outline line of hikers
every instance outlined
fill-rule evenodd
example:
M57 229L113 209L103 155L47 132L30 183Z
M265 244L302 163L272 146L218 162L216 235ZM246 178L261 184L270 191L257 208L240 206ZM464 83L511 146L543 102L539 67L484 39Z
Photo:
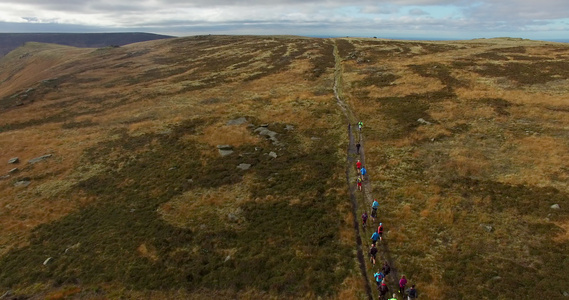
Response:
M375 280L379 294L379 300L386 300L387 294L389 291L386 280L386 276L391 272L391 268L387 260L385 260L383 266L374 275ZM369 250L370 262L375 267L378 250L376 245L383 240L383 231L384 233L383 223L380 222L378 227L371 235L372 244ZM406 288L408 282L405 275L402 275L399 281L399 288L398 292L405 298L406 297L410 300L418 298L418 293L414 285L407 289ZM362 183L367 172L360 160L357 160L356 167L358 175L356 179L358 190L362 192ZM379 205L377 199L374 199L371 206L372 211L371 212L372 222L375 223L377 218L377 212ZM367 213L365 210L361 217L362 219L362 226L364 230L366 229L368 217ZM358 128L361 133L363 122L360 121L358 124ZM361 145L358 141L356 148L358 154L359 154ZM393 292L393 296L390 300L397 300L397 294Z

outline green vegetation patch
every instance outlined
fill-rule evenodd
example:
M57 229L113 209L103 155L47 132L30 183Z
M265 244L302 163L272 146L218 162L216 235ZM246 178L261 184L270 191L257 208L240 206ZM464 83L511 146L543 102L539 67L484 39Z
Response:
M519 84L544 84L554 80L567 79L569 78L569 62L565 61L543 61L539 62L527 63L512 62L501 64L486 63L473 70L481 75L489 77L504 77L516 82Z
M335 40L338 50L340 57L344 58L344 59L348 58L349 55L356 51L356 49L353 43L348 40L342 39L338 39L336 40Z
M476 229L480 231L477 238L453 235L452 238L457 247L447 247L439 255L443 258L444 272L442 278L447 285L453 286L457 279L480 283L476 292L477 297L490 297L497 294L504 298L515 298L519 291L509 288L513 286L530 286L534 287L523 291L530 298L545 296L558 299L567 288L565 275L569 269L566 253L569 249L569 242L561 240L554 241L555 237L565 231L549 221L566 222L569 215L569 195L551 187L544 188L521 185L510 185L498 182L478 180L467 178L457 178L444 187L451 193L461 193L463 200L455 207L455 213L464 212L459 222L463 222L478 209L492 215L512 219L491 221L494 226L499 227L486 230L482 224ZM446 298L467 298L473 291L460 287L446 290ZM496 236L495 230L501 232L505 230L514 230L516 235L507 237L506 241ZM484 204L474 204L473 198L490 199ZM524 248L525 250L507 247L508 242ZM553 204L559 204L561 209L553 210L549 207ZM505 247L504 253L498 250Z
M376 100L380 105L380 111L383 115L383 117L394 122L393 127L388 131L381 133L383 139L399 139L411 133L421 124L417 119L422 119L431 123L436 122L428 113L431 102L442 101L448 99L453 99L457 96L453 93L444 90L422 94L413 94L401 97L389 97L377 98Z
M204 156L200 153L211 146L187 142L186 135L199 135L210 121L204 118L186 121L161 134L128 135L125 130L115 131L113 140L101 143L85 152L82 163L87 172L89 165L101 165L108 170L76 185L71 193L82 193L96 198L94 203L57 221L39 226L34 230L29 246L12 251L0 259L0 287L15 290L39 284L57 287L63 285L101 286L112 284L138 290L168 290L185 289L191 291L206 288L237 292L251 287L274 295L300 297L309 293L321 296L334 295L353 268L352 249L339 241L339 231L343 218L336 209L345 199L345 193L332 192L340 183L332 180L342 169L335 145L337 138L324 129L311 132L286 131L284 124L272 124L269 129L279 133L279 141L287 145L286 150L267 141L261 146L245 145L234 148L235 153L227 156ZM240 183L248 172L253 174L253 188L248 198L258 200L241 203L223 203L235 207L237 222L214 204L202 207L186 217L201 223L197 228L180 228L166 222L157 211L161 206L176 197L202 189L213 189ZM294 134L317 135L327 142L301 153ZM245 171L235 168L240 163L252 164L251 169ZM277 159L266 154L270 151L277 151ZM41 265L48 257L53 258L45 265ZM291 199L299 199L296 204L289 203Z
M321 41L319 47L318 46L319 51L319 55L313 56L310 60L313 66L312 73L308 75L310 79L314 79L318 78L329 70L335 68L334 46L331 42L327 41Z
M451 75L451 69L447 66L443 64L437 63L427 63L429 64L415 65L410 65L409 68L419 75L423 77L435 78L440 80L448 89L452 89L458 87L465 87L466 83L462 82Z
M364 87L375 86L380 88L392 85L396 80L401 77L392 73L386 72L383 70L375 68L368 68L361 72L367 76L363 79L352 83L355 88Z
M510 59L509 58L501 53L499 53L495 51L489 51L481 53L472 56L475 57L473 58L486 60L501 61L507 61Z
M458 178L448 183L447 187L462 194L466 200L461 204L463 209L468 209L469 203L468 199L475 196L483 198L489 197L491 203L485 208L490 212L500 212L510 209L514 209L519 213L525 215L531 215L544 218L548 217L553 220L563 220L558 218L569 214L569 195L551 187L541 188L522 185L510 185L498 182L477 180L469 178ZM553 204L559 204L562 208L554 212L550 207Z

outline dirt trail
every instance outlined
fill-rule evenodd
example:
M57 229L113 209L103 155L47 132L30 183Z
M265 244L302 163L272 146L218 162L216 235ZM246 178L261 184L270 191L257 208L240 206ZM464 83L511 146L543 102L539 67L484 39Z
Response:
M358 213L358 205L356 195L355 197L356 188L353 184L354 180L350 175L350 171L355 164L356 151L355 146L351 123L354 119L353 114L345 102L340 98L339 86L341 89L341 62L336 43L334 46L334 54L336 61L335 75L334 88L334 92L337 103L342 110L348 122L348 127L349 145L347 150L346 179L349 189L349 194L352 205L352 212L354 221L353 226L355 231L357 248L357 255L362 276L365 282L365 290L368 299L372 300L373 296L367 271L366 266L364 252L362 248L362 242L360 232Z
M363 166L367 166L365 159L365 150L363 133L353 129L351 124L357 124L358 120L346 102L342 98L342 62L337 48L337 44L334 45L335 67L335 71L334 94L338 105L343 112L348 122L348 128L349 144L347 154L346 179L349 189L349 193L352 204L352 211L354 219L354 228L356 236L357 250L358 259L363 277L366 283L365 288L369 299L373 299L373 294L369 279L367 272L366 262L360 230L360 221L359 212L364 210L369 211L374 198L372 194L371 177L367 174L363 183L364 203L364 207L359 210L356 194L355 177L353 179L350 171L354 168L357 158L361 161ZM378 246L379 253L378 260L376 264L380 269L383 264L384 259L391 265L391 274L387 277L390 290L390 292L395 292L398 288L399 275L389 250L388 243L385 238ZM356 152L354 131L357 131L357 139L361 146L359 156ZM371 233L375 226L378 226L378 222L371 224L371 219L367 221L370 223L369 230L364 230L363 234ZM381 198L378 213L378 220L381 216ZM367 255L367 246L364 251ZM383 225L388 228L388 223Z

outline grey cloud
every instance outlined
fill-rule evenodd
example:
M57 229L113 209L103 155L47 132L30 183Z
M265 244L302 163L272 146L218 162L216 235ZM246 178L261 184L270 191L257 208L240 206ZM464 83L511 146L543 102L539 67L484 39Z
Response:
M420 16L429 15L429 13L428 13L423 10L416 8L415 9L411 9L409 12L410 15L415 16Z
M484 3L465 10L465 15L472 18L483 20L516 21L517 20L545 20L569 18L569 3L565 0L542 0L538 2L534 0L508 0L492 1L488 0Z
M370 14L393 14L398 13L400 9L397 7L390 5L378 5L380 4L373 6L367 6L363 7L360 11L361 13Z

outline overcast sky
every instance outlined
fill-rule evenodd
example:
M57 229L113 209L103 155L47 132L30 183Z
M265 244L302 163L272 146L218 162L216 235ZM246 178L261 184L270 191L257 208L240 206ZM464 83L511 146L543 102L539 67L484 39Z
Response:
M204 34L286 34L316 36L343 36L438 39L461 39L502 37L506 36L536 39L569 39L569 0L357 0L351 1L329 0L146 0L0 0L0 32L110 32L139 31L181 36Z

